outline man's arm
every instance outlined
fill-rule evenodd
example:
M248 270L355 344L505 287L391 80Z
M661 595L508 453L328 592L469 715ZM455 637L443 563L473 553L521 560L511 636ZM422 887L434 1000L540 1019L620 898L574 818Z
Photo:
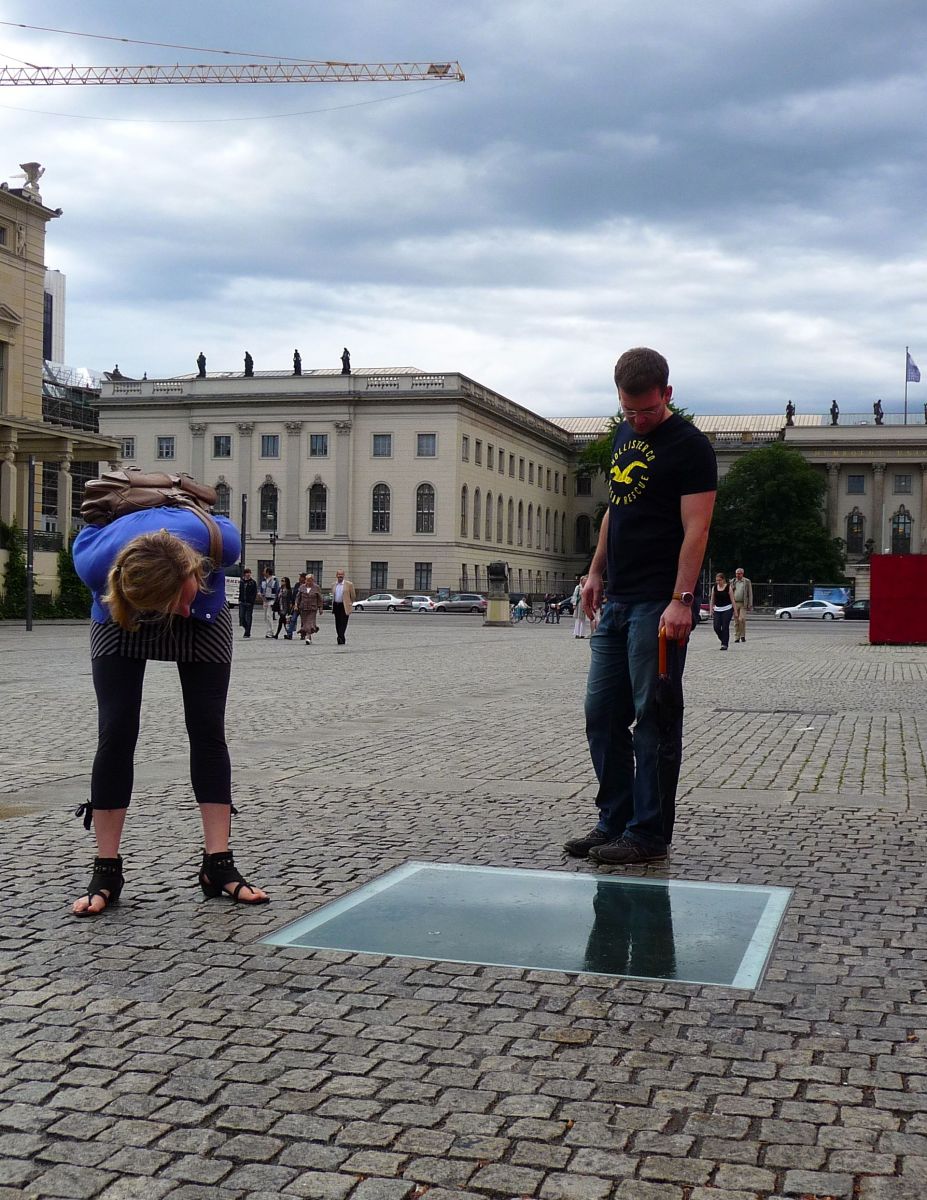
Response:
M609 514L607 509L600 526L599 535L595 552L587 574L587 581L582 591L581 602L583 610L590 619L594 619L596 612L601 605L604 597L603 577L607 559L608 523Z
M711 491L683 496L680 502L680 513L684 531L684 538L680 549L674 591L679 593L693 590L703 561L716 494ZM660 623L666 628L667 637L681 641L687 638L692 627L692 607L674 599L663 612Z

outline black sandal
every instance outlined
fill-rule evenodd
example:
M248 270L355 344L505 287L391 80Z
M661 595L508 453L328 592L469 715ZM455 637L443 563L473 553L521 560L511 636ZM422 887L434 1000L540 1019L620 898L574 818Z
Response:
M102 915L108 908L117 903L124 885L121 855L114 858L95 857L93 871L86 895L89 903L97 895L104 900L104 908L96 911L89 907L82 912L72 914L81 917Z
M240 899L240 891L244 887L256 890L255 885L251 885L240 873L235 866L232 850L210 854L204 852L202 865L199 875L199 884L206 898L216 898L224 895L234 902L249 904L261 904L269 902L269 897L265 896L249 900ZM232 892L226 891L224 886L231 883L238 884Z

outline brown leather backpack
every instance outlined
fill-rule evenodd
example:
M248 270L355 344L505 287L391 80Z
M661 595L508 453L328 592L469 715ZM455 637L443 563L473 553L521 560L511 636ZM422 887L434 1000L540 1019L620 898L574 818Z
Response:
M189 474L147 473L136 467L105 471L100 478L88 481L80 511L84 521L91 525L106 525L126 514L151 508L167 506L185 508L195 513L206 524L210 537L210 557L217 567L221 561L222 542L220 530L209 512L218 499L214 488L199 483Z

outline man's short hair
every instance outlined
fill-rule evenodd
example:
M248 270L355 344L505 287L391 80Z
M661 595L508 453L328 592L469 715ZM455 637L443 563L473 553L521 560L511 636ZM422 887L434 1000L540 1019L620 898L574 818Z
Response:
M639 347L628 350L621 355L616 364L614 373L615 385L629 396L641 395L656 388L664 392L668 384L669 368L666 359L656 351L645 347Z

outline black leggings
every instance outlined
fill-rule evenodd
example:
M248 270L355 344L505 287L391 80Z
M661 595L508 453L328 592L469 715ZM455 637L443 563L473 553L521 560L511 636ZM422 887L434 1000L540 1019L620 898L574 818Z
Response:
M98 707L98 746L92 769L91 800L94 808L104 810L126 809L129 805L134 779L134 753L139 731L141 703L146 660L110 655L92 659L92 672ZM193 662L177 664L182 689L185 719L190 745L190 775L196 802L231 805L231 764L225 736L225 710L231 670L230 663Z

